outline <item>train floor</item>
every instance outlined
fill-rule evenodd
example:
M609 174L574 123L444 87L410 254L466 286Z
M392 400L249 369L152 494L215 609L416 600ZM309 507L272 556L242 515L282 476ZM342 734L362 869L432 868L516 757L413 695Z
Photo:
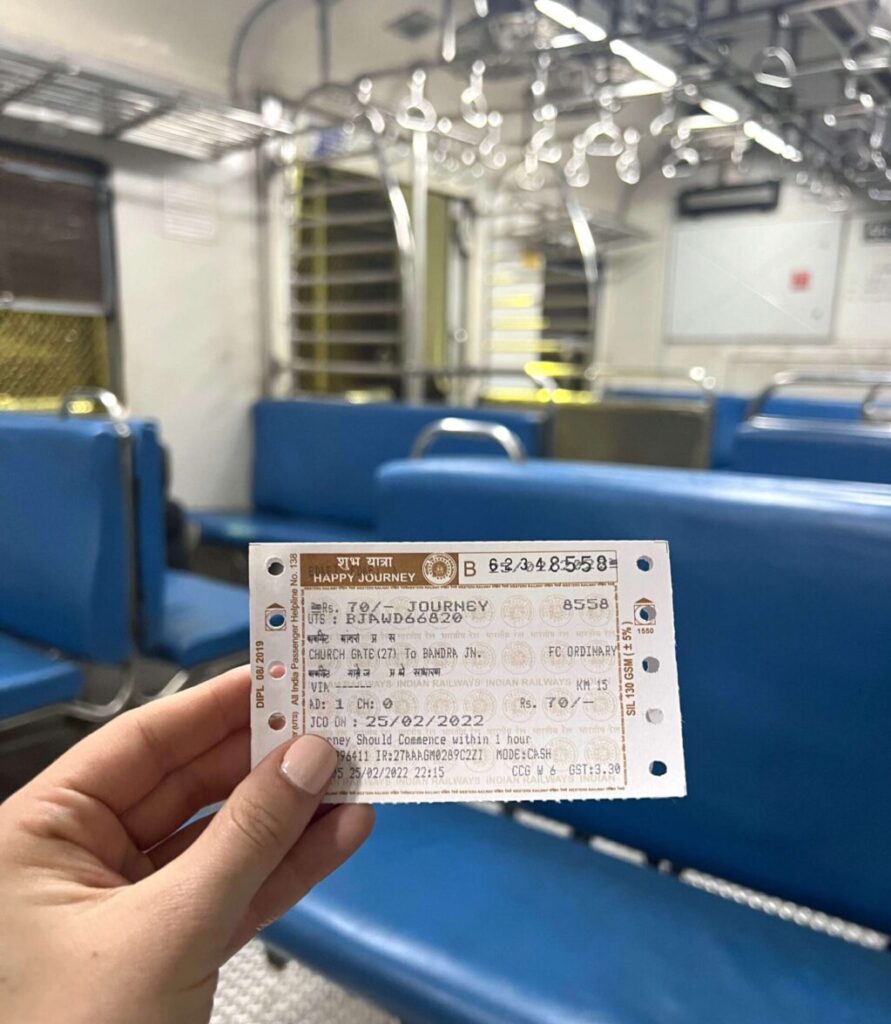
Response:
M314 972L295 962L289 962L280 967L272 966L260 941L253 941L231 960L222 970L211 1024L397 1024L396 1018L363 1001Z

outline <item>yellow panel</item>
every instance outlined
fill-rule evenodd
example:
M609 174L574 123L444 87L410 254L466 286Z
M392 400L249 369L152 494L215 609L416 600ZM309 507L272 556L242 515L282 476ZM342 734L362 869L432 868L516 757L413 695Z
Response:
M62 397L74 388L88 386L108 387L110 382L106 321L101 317L30 313L2 310L0 314L0 408L41 410L56 408Z

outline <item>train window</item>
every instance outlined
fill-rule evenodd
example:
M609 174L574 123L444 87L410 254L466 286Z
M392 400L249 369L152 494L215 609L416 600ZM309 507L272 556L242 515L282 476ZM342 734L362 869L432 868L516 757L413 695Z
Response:
M80 386L114 386L110 338L113 332L113 288L108 189L105 168L93 162L8 146L0 146L0 408L53 409L67 392Z

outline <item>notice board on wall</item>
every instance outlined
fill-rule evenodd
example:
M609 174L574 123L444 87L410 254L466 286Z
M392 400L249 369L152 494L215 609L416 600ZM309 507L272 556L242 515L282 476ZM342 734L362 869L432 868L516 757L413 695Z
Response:
M726 343L757 342L820 343L831 339L842 228L842 219L782 221L761 216L737 215L676 224L669 245L665 299L665 335L669 341Z
M843 341L891 343L891 216L877 214L857 217L852 219L844 269L839 287L840 305L837 318L836 335Z

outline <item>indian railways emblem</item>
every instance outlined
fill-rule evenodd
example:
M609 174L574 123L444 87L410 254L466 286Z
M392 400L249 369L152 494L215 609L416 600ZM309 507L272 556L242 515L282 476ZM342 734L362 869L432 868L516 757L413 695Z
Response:
M435 553L427 556L422 565L422 573L427 582L433 585L441 586L449 584L454 580L457 573L457 565L455 559L445 553Z

